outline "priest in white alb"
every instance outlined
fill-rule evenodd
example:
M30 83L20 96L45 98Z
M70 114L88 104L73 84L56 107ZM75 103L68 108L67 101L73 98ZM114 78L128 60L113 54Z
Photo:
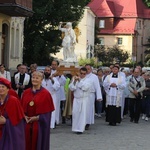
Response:
M98 77L93 73L92 74L92 69L91 65L87 64L85 66L87 70L87 74L86 77L90 80L91 84L90 90L90 94L87 106L87 113L86 124L86 128L84 129L88 130L90 125L93 124L94 124L95 108L95 100L98 101L102 101L102 95L99 81Z
M64 75L58 71L57 72L58 65L59 67L59 62L57 60L53 60L51 64L51 70L52 68L51 72L51 76L55 77L58 81L60 85L60 88L57 90L56 95L57 99L56 106L56 124L58 125L60 122L60 115L62 115L62 113L59 113L63 110L60 110L60 105L61 101L65 102L66 99L65 94L64 86L66 82L66 79ZM63 121L63 118L62 119Z
M51 77L50 74L51 76L51 69L48 65L46 68L45 66L44 74L44 78L42 82L42 86L47 89L50 93L52 97L55 109L52 113L51 118L51 123L50 128L53 128L51 129L55 128L55 124L57 120L56 119L56 110L57 112L56 108L57 109L56 105L58 98L57 100L56 92L60 89L60 85L58 81L55 77Z

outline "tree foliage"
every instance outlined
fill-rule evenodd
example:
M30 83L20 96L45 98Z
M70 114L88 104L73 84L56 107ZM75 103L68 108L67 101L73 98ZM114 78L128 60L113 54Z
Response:
M37 0L33 0L33 9L34 13L32 17L28 18L27 17L25 21L24 38L24 55L23 59L25 63L29 64L35 62L39 65L44 65L48 63L49 61L49 53L55 53L59 51L61 43L61 33L58 29L59 22L67 22L65 21L73 22L73 26L77 26L78 22L82 16L84 10L84 6L90 1L88 0Z
M121 49L117 46L110 47L106 48L103 46L99 45L95 47L95 56L99 59L97 60L107 64L111 64L115 62L118 62L122 64L127 61L127 60L129 57L129 56L128 52L123 50L124 49Z
M79 65L82 66L86 66L84 65L89 64L95 68L97 68L101 66L102 66L102 62L100 62L94 57L92 58L83 58L85 59L81 58L79 60Z
M150 0L143 0L144 3L149 7L150 7Z

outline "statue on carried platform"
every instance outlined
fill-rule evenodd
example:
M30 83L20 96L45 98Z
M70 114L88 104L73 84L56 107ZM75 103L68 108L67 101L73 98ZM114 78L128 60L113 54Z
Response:
M65 26L65 27L62 28L62 24L64 23L60 22L59 26L59 30L60 30L64 33L64 37L62 42L63 50L64 61L69 62L77 62L77 60L76 56L74 52L76 41L76 36L75 32L72 28L72 24L71 22L67 22Z

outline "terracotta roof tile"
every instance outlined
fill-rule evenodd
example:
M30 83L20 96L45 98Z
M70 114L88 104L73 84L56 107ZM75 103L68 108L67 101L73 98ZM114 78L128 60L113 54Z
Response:
M119 17L135 17L150 18L149 16L150 14L150 9L148 9L146 5L141 1L143 0L92 0L88 5L91 9L97 16L98 17L114 17L112 16Z
M94 0L92 1L87 5L91 8L91 9L96 15L98 17L105 17L103 16L108 17L114 17L114 15L110 9L110 7L109 7L107 2L105 1L107 0Z
M113 17L118 18L117 22L115 18L114 26L114 29L110 30L101 29L100 32L100 34L134 34L135 30L136 20L138 18L145 18L150 19L150 9L148 9L146 5L141 1L143 0L92 0L88 5L91 9L96 15L98 17Z

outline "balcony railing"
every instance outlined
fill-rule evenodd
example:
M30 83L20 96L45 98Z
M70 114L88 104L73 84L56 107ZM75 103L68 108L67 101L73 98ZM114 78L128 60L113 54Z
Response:
M0 13L3 13L10 16L23 16L27 17L28 16L32 16L33 13L32 8L32 0L0 0Z

